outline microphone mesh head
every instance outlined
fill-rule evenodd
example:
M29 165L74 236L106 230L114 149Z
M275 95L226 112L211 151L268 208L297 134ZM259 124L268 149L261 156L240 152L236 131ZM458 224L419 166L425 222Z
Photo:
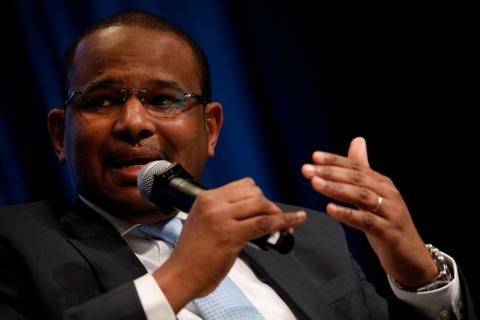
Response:
M149 201L153 187L154 177L167 171L172 164L168 161L164 160L156 160L158 161L153 161L144 166L144 167L140 172L137 179L137 187L140 193L145 200Z

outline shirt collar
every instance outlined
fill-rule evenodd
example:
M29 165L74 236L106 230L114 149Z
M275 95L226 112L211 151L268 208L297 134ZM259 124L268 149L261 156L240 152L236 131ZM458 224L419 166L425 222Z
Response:
M81 195L78 195L81 200L89 207L94 211L101 215L105 219L113 226L122 237L126 235L136 227L141 224L134 224L118 218L113 216L104 210L87 199ZM186 220L188 216L186 212L179 211L176 216L182 220Z

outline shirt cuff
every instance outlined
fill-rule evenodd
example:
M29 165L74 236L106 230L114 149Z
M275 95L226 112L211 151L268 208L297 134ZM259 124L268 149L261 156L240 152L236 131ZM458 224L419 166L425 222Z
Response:
M453 311L457 319L461 319L462 317L460 309L462 299L458 272L456 262L450 257L442 252L446 259L448 264L453 270L453 278L450 283L443 287L429 291L418 293L401 289L397 286L388 275L388 279L391 287L396 297L401 300L407 303L424 316L431 319L435 319L442 313L449 313Z
M177 319L175 314L163 292L162 291L151 274L147 273L147 274L134 280L134 284L142 306L147 320L160 319L170 319L174 320Z

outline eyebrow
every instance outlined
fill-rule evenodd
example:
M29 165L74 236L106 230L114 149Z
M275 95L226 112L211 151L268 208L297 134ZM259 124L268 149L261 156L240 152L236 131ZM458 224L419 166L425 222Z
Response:
M165 80L155 79L156 80L152 80L148 81L149 84L154 85L163 86L167 86L178 87L182 88L184 87L177 82L175 81L169 81Z
M176 87L183 88L183 86L179 83L175 81L171 81L158 79L151 79L153 80L148 80L147 83L148 85L165 86ZM117 80L113 78L105 78L91 83L89 84L97 85L101 85L118 84L122 85L122 82Z

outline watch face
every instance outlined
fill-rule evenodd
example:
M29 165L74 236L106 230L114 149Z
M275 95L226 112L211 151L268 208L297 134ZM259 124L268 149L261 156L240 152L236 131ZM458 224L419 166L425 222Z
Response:
M433 279L426 284L420 287L415 290L417 292L422 292L429 291L443 287L447 285L452 281L453 277L451 270L451 268L448 263L447 260L442 252L431 244L427 244L426 246L429 252L437 266L439 271L438 275Z

